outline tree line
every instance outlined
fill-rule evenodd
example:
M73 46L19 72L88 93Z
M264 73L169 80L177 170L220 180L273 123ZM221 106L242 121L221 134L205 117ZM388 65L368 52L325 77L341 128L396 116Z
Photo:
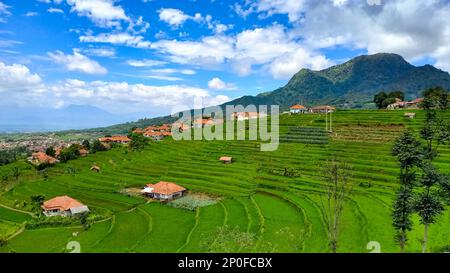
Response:
M434 163L439 154L439 147L443 145L450 145L450 124L442 117L448 106L448 92L441 88L430 88L423 93L424 99L422 106L425 112L425 121L418 135L411 131L407 131L395 141L392 152L400 164L399 184L393 205L392 218L394 227L396 231L395 240L403 253L408 240L408 233L413 227L412 216L417 214L423 227L423 237L421 241L423 254L428 251L429 234L429 228L445 210L450 201L450 179L439 170Z

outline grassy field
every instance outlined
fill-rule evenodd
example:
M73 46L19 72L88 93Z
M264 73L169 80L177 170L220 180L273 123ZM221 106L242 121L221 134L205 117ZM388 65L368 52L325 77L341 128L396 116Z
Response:
M142 152L133 152L120 148L94 154L50 168L43 174L30 169L23 163L14 163L23 170L17 182L9 176L5 180L15 186L3 187L0 201L0 235L10 238L5 246L0 247L0 252L64 252L69 241L80 242L82 252L202 252L207 250L203 239L214 233L218 227L236 227L243 232L254 234L257 241L252 252L328 252L327 240L322 205L324 194L321 164L333 155L346 159L353 167L354 191L347 201L344 211L338 248L338 252L368 252L366 246L369 241L379 241L382 252L398 252L391 223L390 211L399 169L394 157L390 153L393 141L403 130L409 128L417 131L423 123L424 113L418 110L416 119L404 119L402 111L337 111L333 116L334 133L328 135L324 130L325 120L323 115L283 115L280 119L280 146L275 152L261 152L256 141L179 141L167 140L151 144ZM22 228L32 216L22 211L33 194L41 194L48 198L65 194L80 200L106 219L92 225L88 230L76 226L30 229ZM216 204L189 211L122 194L121 189L141 186L161 180L175 182L194 192L203 192L222 197ZM436 253L450 244L450 214L448 209L429 230L429 249ZM414 230L409 233L408 252L419 252L422 227L415 217ZM443 172L450 174L450 147L441 147L437 165ZM234 164L225 165L220 163L217 158L225 155L234 157ZM94 162L102 168L101 173L93 173L89 169ZM0 167L0 174L5 173L15 165ZM295 174L289 177L282 174L287 168Z

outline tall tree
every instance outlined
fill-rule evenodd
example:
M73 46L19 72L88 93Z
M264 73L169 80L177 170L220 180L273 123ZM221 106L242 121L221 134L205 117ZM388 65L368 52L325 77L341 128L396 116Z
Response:
M417 167L421 165L423 158L423 148L421 144L410 131L407 131L398 138L395 142L392 151L393 155L396 156L400 164L400 174L399 178L400 186L397 192L392 211L393 225L396 231L395 240L399 244L401 252L403 252L407 241L407 232L412 229L412 222L411 217L414 212L413 191L416 181L416 175L415 175Z
M337 252L339 236L339 231L341 222L341 218L345 203L346 198L350 193L352 186L350 182L351 173L352 169L350 165L344 161L340 161L334 158L325 162L323 169L326 192L326 201L323 205L326 212L325 216L330 248L333 253Z
M55 157L56 153L55 149L52 147L48 147L45 152L46 154L52 157Z
M82 143L82 145L85 149L90 150L91 148L91 146L89 140L85 139Z
M423 175L420 180L418 194L414 206L415 210L420 217L420 221L424 226L424 233L422 243L422 252L427 252L427 246L429 238L428 233L429 225L433 224L438 216L443 213L445 207L444 203L448 196L442 195L442 192L448 192L448 178L439 172L437 168L433 166L433 162L438 155L438 149L439 145L449 143L450 137L449 126L442 117L442 113L447 109L448 97L448 92L438 86L424 91L424 100L422 104L426 114L425 124L420 133L426 144L426 159L421 166Z

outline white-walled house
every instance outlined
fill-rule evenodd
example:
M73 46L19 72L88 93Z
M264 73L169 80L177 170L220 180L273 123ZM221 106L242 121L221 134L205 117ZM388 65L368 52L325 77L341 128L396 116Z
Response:
M59 196L44 202L42 206L43 212L46 216L70 216L81 213L89 212L89 208L85 205L74 199L68 196Z
M307 113L308 111L308 110L305 106L297 104L298 105L294 105L290 107L290 113L294 114L298 114Z

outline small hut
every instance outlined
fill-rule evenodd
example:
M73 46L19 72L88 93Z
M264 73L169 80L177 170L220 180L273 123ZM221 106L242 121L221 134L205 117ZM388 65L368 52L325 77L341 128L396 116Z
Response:
M221 156L219 160L223 162L225 164L230 164L232 161L232 157L225 156Z
M94 165L89 169L92 171L97 172L97 173L101 171L101 168L99 166L95 165Z

